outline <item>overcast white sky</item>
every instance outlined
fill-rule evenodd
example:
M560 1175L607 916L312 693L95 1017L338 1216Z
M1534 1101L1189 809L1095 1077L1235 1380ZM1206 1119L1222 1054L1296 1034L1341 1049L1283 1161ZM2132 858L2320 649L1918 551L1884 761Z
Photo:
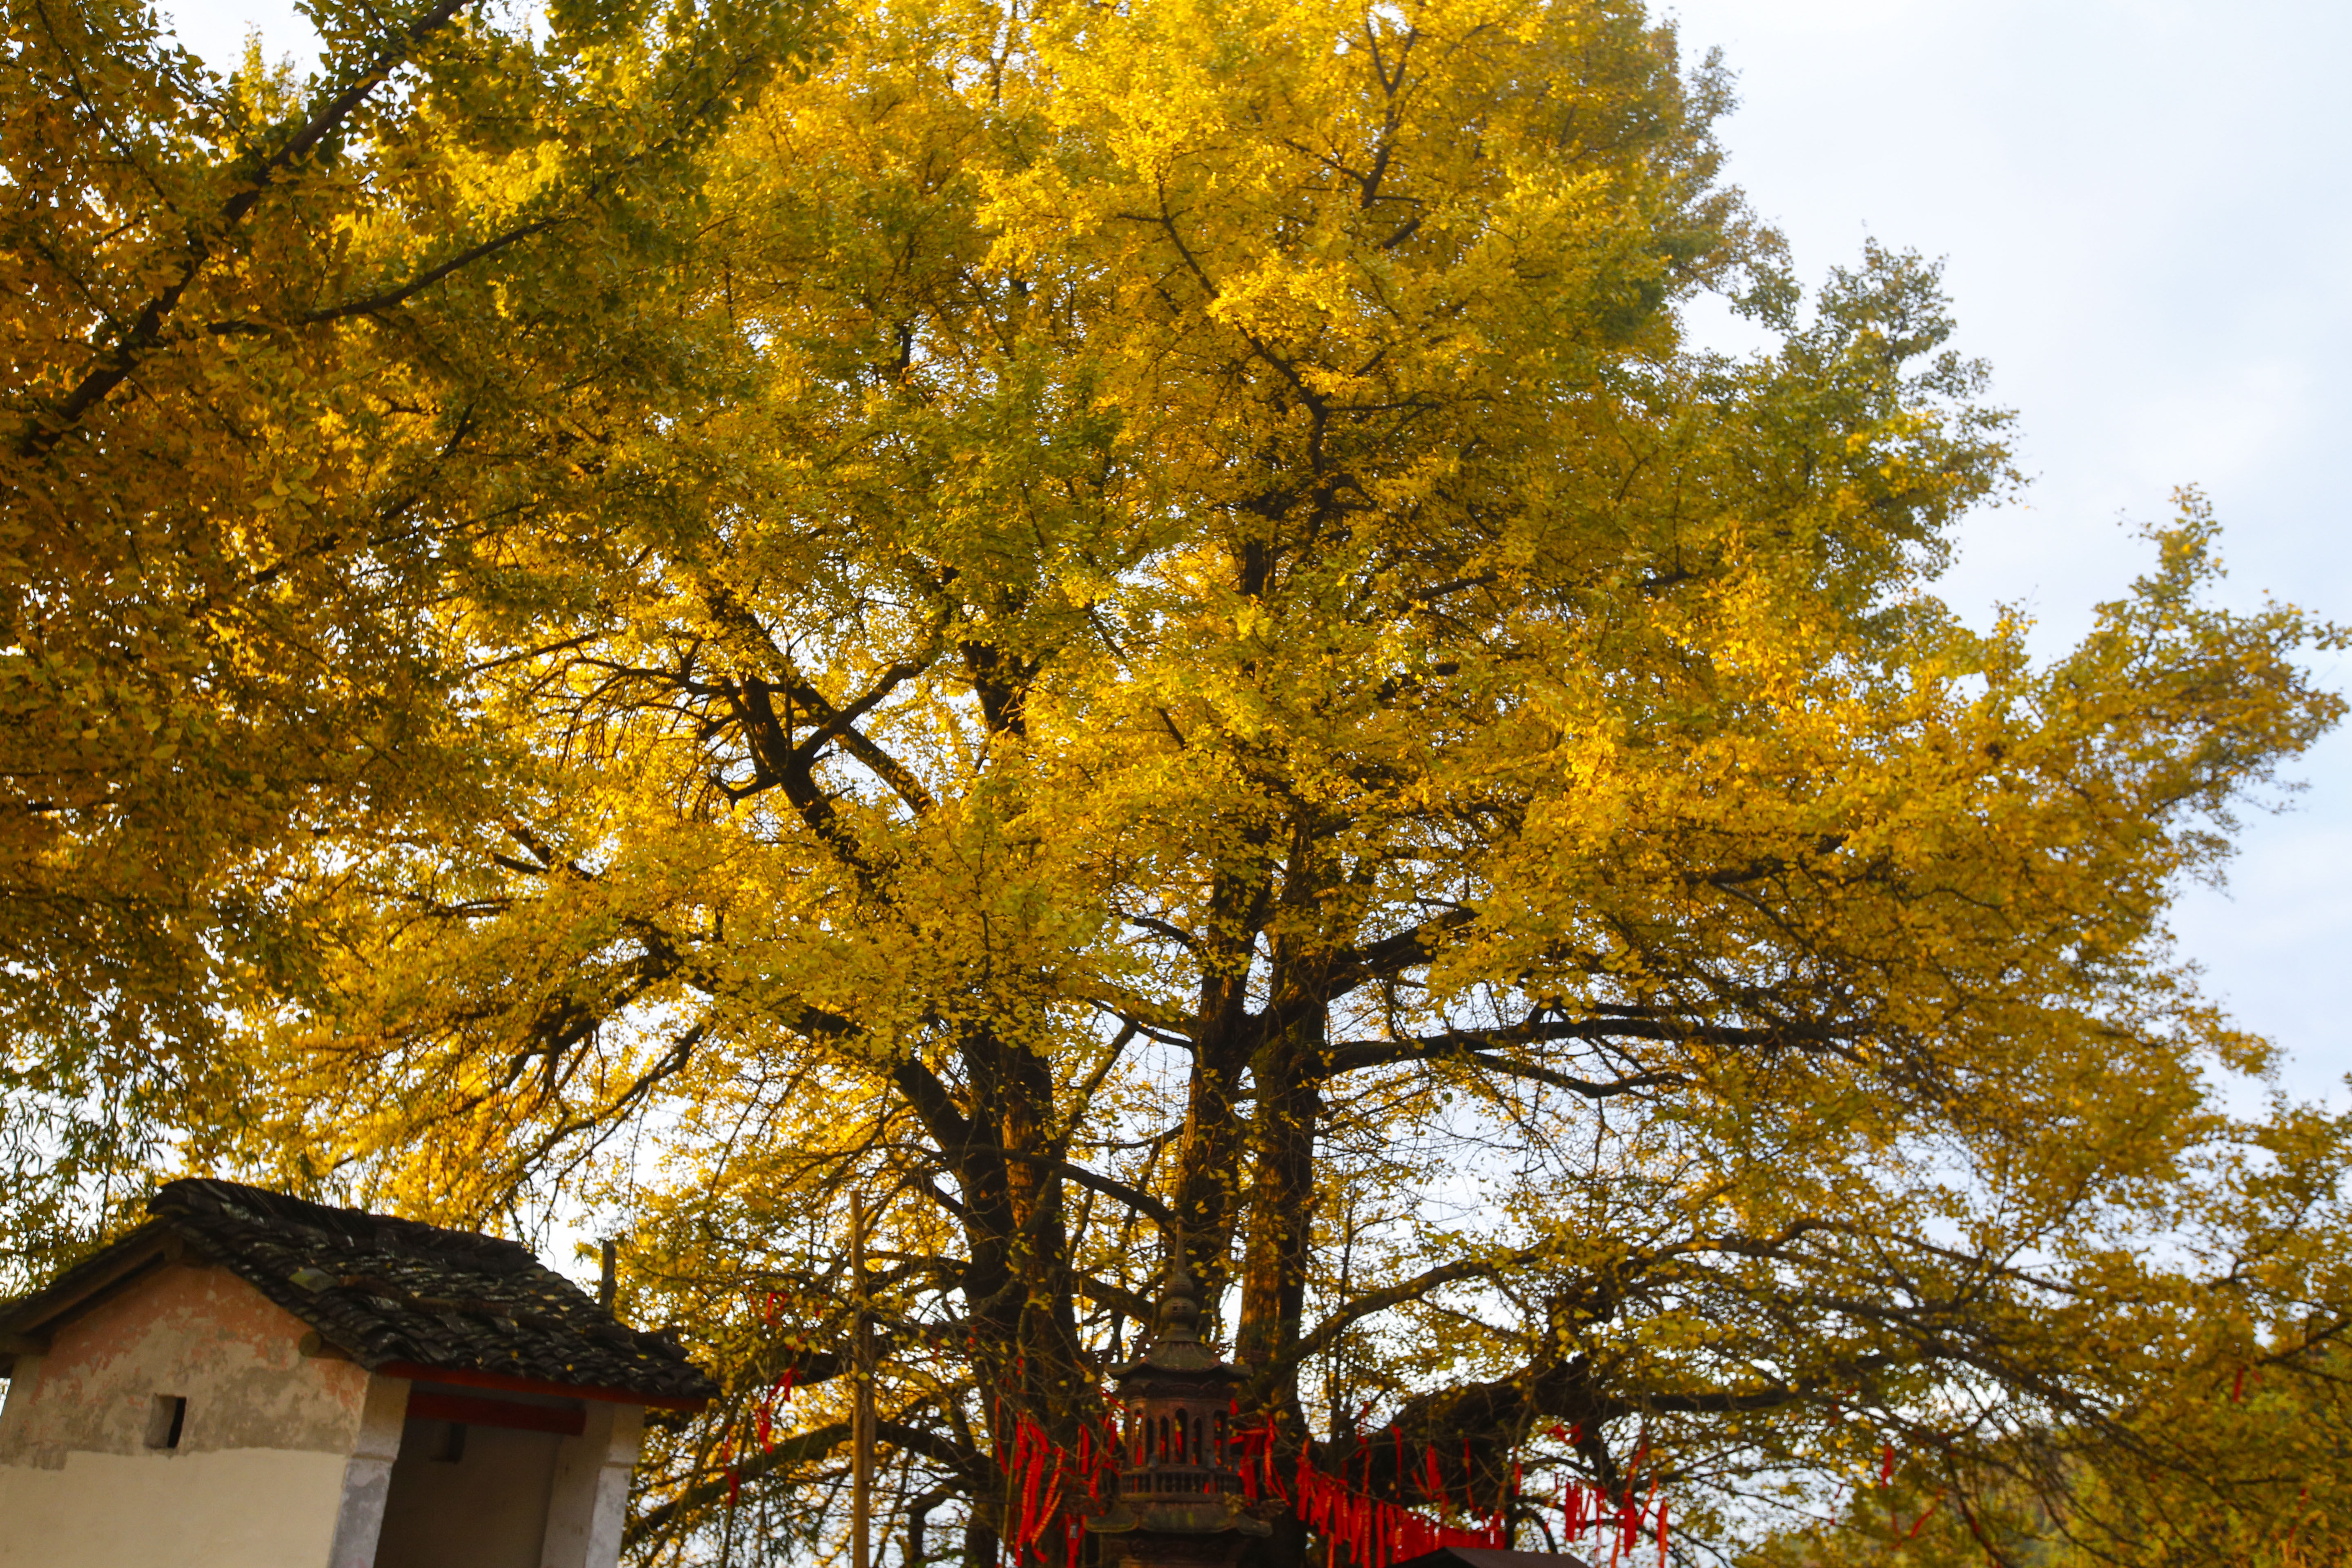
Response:
M2352 47L2352 5L2302 0L1672 0L1688 54L1720 46L1740 81L1742 107L1726 128L1732 177L1787 235L1807 280L1857 257L1865 236L1946 258L1966 350L1992 362L1998 399L2020 411L2022 467L2035 480L2024 500L1972 520L1945 596L1974 618L1997 602L2026 602L2039 617L2042 647L2063 647L2147 560L2122 521L2160 518L2177 484L2203 486L2223 518L2232 598L2251 606L2267 591L2326 616L2352 622L2352 557L2343 548L2342 434L2352 413L2352 99L2337 78ZM2174 925L2238 1020L2288 1049L2287 1085L2341 1104L2352 1051L2334 970L2352 938L2352 736L2338 734L2297 770L2310 786L2285 816L2250 816L2227 892L2190 891ZM257 24L269 53L308 58L309 29L282 0L163 0L192 47L226 68ZM2330 655L2317 669L2341 689L2352 666Z

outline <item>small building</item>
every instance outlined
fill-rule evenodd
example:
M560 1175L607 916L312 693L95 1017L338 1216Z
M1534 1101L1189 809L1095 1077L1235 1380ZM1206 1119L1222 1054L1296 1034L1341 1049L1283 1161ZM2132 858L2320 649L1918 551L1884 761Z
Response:
M613 1568L646 1408L699 1409L717 1391L670 1339L622 1326L606 1308L511 1241L309 1202L235 1183L184 1179L161 1189L141 1228L0 1312L0 1373L10 1380L0 1418L0 1568Z
M1582 1557L1571 1552L1542 1552L1491 1548L1445 1546L1394 1563L1393 1568L1592 1568Z

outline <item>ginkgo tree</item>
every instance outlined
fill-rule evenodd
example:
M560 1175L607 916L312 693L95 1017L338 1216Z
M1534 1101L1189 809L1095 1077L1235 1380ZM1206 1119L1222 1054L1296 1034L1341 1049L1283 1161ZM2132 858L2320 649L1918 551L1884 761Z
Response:
M2079 647L2037 664L2016 621L1971 629L1933 596L1959 516L2011 483L1979 369L1953 354L1933 268L1875 248L1805 300L1717 171L1725 81L1629 0L1006 5L921 0L856 12L829 52L712 139L656 268L563 273L562 300L625 295L646 371L615 392L550 374L509 411L544 463L476 469L419 507L478 543L433 562L416 619L451 655L432 711L481 784L411 832L371 837L328 816L270 866L318 957L254 1007L194 1099L193 1155L466 1224L572 1205L622 1232L626 1312L673 1325L723 1370L729 1400L657 1439L632 1537L644 1561L773 1560L836 1543L850 1311L841 1226L853 1192L868 1206L891 1529L907 1561L1034 1552L1034 1514L1004 1476L1015 1431L1076 1451L1171 1248L1181 1247L1272 1451L1406 1505L1501 1510L1534 1533L1560 1477L1620 1499L1664 1494L1703 1538L1880 1474L1962 1500L2038 1432L2125 1442L2158 1326L2208 1289L2175 1244L2188 1199L2269 1158L2324 1191L2341 1149L2231 1121L2212 1081L2267 1059L2198 994L2163 926L2172 891L2221 858L2232 808L2338 716L2297 658L2336 634L2291 610L2215 607L2215 525L2193 493ZM483 363L568 353L587 329L515 318L503 281L480 304ZM1679 312L1706 289L1730 295L1775 344L1739 360L1690 348ZM1262 1560L1297 1563L1326 1547L1286 1517Z

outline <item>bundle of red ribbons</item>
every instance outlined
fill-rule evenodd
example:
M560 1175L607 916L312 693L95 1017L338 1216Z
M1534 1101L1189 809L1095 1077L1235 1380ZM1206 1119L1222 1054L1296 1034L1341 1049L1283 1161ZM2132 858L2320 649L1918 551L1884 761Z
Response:
M1084 1539L1082 1502L1099 1507L1116 1463L1117 1439L1108 1427L1082 1426L1075 1453L1053 1442L1033 1418L1024 1412L1013 1423L1009 1441L999 1440L996 1453L1011 1482L1006 1536L1014 1568L1031 1557L1047 1568L1056 1568L1048 1548L1063 1555L1062 1568L1076 1568Z
M1273 1423L1237 1431L1244 1501L1276 1499L1331 1546L1331 1568L1384 1568L1442 1546L1505 1547L1510 1540L1506 1514L1463 1508L1454 1523L1371 1496L1318 1468L1304 1452L1291 1468L1276 1465ZM1053 1442L1032 1416L1019 1414L997 1450L1010 1484L1007 1537L1013 1567L1076 1568L1084 1537L1083 1516L1106 1501L1119 1441L1110 1428L1082 1427L1075 1452ZM1630 1487L1616 1500L1598 1488L1570 1481L1561 1499L1568 1543L1590 1534L1596 1549L1606 1539L1612 1564L1635 1552L1643 1535L1654 1531L1661 1568L1669 1548L1667 1508L1654 1480L1644 1500ZM1427 1454L1423 1493L1446 1505L1438 1457L1433 1447Z
M1598 1558L1598 1547L1604 1540L1609 1543L1611 1563L1633 1554L1646 1528L1654 1531L1660 1568L1666 1563L1669 1542L1668 1507L1653 1479L1646 1500L1638 1497L1631 1485L1614 1500L1600 1488L1571 1480L1564 1482L1561 1506L1565 1543L1572 1546L1588 1531L1593 1538L1593 1555Z
M1300 1452L1286 1485L1275 1459L1276 1431L1270 1417L1244 1429L1237 1405L1231 1411L1245 1501L1276 1498L1330 1545L1330 1568L1380 1568L1446 1546L1506 1547L1510 1542L1507 1511L1486 1513L1465 1494L1458 1510L1447 1495L1437 1450L1427 1448L1419 1482L1423 1496L1461 1521L1453 1523L1372 1496L1316 1468L1307 1452ZM1006 1535L1014 1568L1033 1560L1044 1568L1076 1568L1084 1538L1083 1517L1105 1502L1116 1467L1119 1439L1108 1425L1081 1426L1075 1452L1054 1442L1027 1413L1018 1414L1007 1431L1000 1407L996 1452L1011 1487ZM1630 1483L1616 1499L1594 1485L1565 1481L1561 1503L1565 1543L1572 1545L1590 1533L1595 1552L1607 1540L1612 1565L1634 1552L1646 1531L1654 1528L1660 1568L1665 1568L1668 1546L1667 1508L1653 1479L1645 1500ZM775 1446L778 1405L791 1402L797 1373L790 1367L763 1390L755 1410L756 1445L764 1453ZM732 1504L740 1481L731 1431L719 1456ZM1391 1427L1401 1480L1408 1468L1402 1434ZM772 1292L764 1302L763 1323L772 1329L781 1305ZM1510 1491L1516 1497L1521 1475L1514 1465ZM1465 1479L1473 1468L1466 1444L1463 1457ZM1647 1452L1644 1447L1632 1468L1638 1474Z
M1241 1433L1246 1457L1242 1467L1245 1497L1276 1496L1331 1544L1333 1568L1344 1558L1349 1568L1381 1568L1446 1546L1502 1548L1509 1544L1507 1513L1478 1510L1465 1495L1460 1515L1472 1523L1448 1523L1359 1491L1315 1468L1304 1453L1298 1458L1295 1490L1286 1490L1272 1459L1273 1428L1270 1423ZM1610 1542L1612 1564L1633 1552L1647 1527L1654 1528L1660 1568L1664 1568L1668 1547L1668 1510L1653 1479L1647 1500L1639 1499L1631 1485L1614 1500L1600 1488L1571 1480L1564 1483L1562 1508L1565 1542L1570 1545L1586 1533ZM1439 1457L1433 1445L1423 1455L1423 1493L1442 1507L1449 1506ZM1402 1435L1391 1428L1400 1476L1406 1468ZM1515 1463L1509 1490L1516 1497L1522 1476ZM1466 1446L1463 1458L1465 1477L1473 1470Z

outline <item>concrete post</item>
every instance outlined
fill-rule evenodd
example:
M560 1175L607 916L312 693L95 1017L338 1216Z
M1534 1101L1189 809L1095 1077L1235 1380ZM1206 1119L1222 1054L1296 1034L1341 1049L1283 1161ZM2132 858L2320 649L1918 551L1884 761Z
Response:
M357 1440L345 1467L341 1499L329 1559L329 1568L373 1568L385 1510L392 1469L400 1449L410 1384L405 1379L369 1375Z
M585 1426L581 1436L561 1440L541 1556L543 1568L616 1568L629 1489L642 1434L644 1407L591 1399L585 1403Z

